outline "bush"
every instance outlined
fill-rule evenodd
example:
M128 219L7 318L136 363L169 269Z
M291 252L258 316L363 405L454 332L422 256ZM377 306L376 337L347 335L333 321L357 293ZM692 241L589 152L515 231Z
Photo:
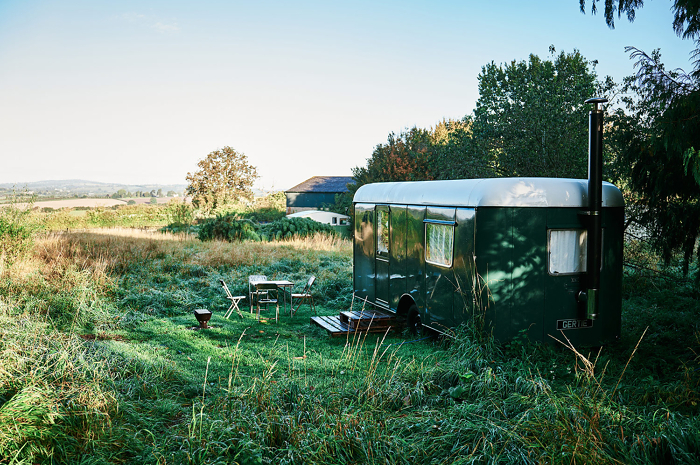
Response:
M201 224L198 236L200 240L204 241L217 239L231 242L238 240L249 240L260 241L260 236L256 233L257 225L249 220L238 220L235 215L227 215L208 220Z
M285 211L274 208L261 208L253 211L243 213L241 216L246 219L259 223L264 223L276 221L281 219L285 217Z
M317 233L324 233L330 235L335 234L333 228L329 225L317 222L308 218L283 218L268 224L261 225L259 233L263 240L283 239L290 239L294 237L304 237L311 236Z
M332 227L307 218L284 218L265 224L258 224L248 219L238 219L237 215L231 214L208 220L201 224L199 231L199 239L203 241L218 239L231 242L244 240L265 241L288 239L311 236L317 233L322 233L331 235L335 233Z
M177 226L179 227L192 225L194 210L193 206L180 199L171 199L167 205L167 213L172 226Z
M33 220L31 213L32 203L24 208L19 208L14 201L9 206L0 207L0 263L12 264L25 253L29 250L33 243L34 234L39 227Z

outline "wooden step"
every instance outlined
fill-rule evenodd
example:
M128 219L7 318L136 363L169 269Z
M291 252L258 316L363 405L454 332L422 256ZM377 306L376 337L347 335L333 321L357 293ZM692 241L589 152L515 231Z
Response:
M311 317L311 323L327 330L330 335L334 337L341 336L356 332L385 332L393 326L387 318L375 319L370 326L369 321L364 319L366 314L359 318L351 312L343 312L338 316L319 316ZM384 314L388 317L394 318L393 316ZM381 320L383 324L377 324ZM346 313L351 315L342 315Z
M385 329L395 324L395 315L386 313L378 310L369 310L365 309L360 311L345 311L341 312L339 317L341 322L345 323L351 328L356 330L370 328L381 328Z
M311 323L316 325L328 331L331 336L340 336L348 334L354 331L345 323L341 322L338 316L316 316L311 318Z

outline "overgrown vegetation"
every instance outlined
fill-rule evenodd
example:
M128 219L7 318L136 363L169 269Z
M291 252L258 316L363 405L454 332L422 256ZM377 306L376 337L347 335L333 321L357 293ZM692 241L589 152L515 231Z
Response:
M54 234L39 238L29 254L1 273L0 286L0 463L76 463L89 457L93 463L694 463L700 453L700 357L699 297L678 267L649 272L660 263L646 243L630 243L628 262L638 264L625 275L622 341L598 350L535 345L520 339L501 346L475 336L472 326L460 328L453 339L409 341L399 334L333 339L309 323L310 309L304 305L296 316L283 315L280 322L256 321L243 303L244 319L221 317L229 306L217 280L224 279L235 295L247 293L247 275L261 273L302 283L312 274L319 277L313 291L320 314L334 314L350 305L351 286L350 243L330 236L272 242L201 242L189 236L113 229L94 232ZM192 309L208 308L214 311L210 330L196 332Z
M269 223L256 223L248 219L242 219L236 214L229 214L204 221L199 227L199 239L203 241L213 240L238 241L248 240L257 241L265 241L309 237L318 234L334 235L334 231L330 225L320 223L308 218L282 218Z
M32 219L30 210L19 208L15 205L11 205L0 209L0 271L4 268L5 264L11 265L28 251L33 243L34 233L38 226Z

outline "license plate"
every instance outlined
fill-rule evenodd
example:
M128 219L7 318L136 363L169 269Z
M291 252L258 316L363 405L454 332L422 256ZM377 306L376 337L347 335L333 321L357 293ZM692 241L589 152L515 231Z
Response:
M588 328L592 327L593 321L592 319L585 319L581 320L573 319L569 319L565 320L557 320L557 330L564 330L577 329Z

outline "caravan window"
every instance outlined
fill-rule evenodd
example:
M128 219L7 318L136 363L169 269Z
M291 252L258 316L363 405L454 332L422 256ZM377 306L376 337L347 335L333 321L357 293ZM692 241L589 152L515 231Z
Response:
M585 273L587 269L587 231L582 229L570 229L566 230L548 230L548 237L549 269L549 274L570 274Z
M377 207L377 254L389 254L389 212L387 207Z
M454 224L426 223L426 262L445 267L451 267L453 256L454 230Z

